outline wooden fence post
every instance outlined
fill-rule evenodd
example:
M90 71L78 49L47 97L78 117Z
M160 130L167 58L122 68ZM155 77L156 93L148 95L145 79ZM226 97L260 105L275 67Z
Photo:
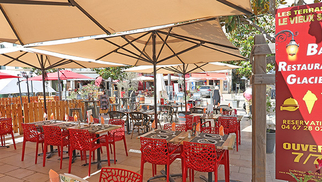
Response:
M253 113L252 120L252 182L262 182L266 180L266 103L266 86L266 82L256 82L256 75L266 75L266 51L255 51L256 46L261 46L259 45L267 44L265 39L263 35L256 35L254 40L255 42L254 49L252 50L254 55L254 60L252 65L253 69L252 86L252 115Z

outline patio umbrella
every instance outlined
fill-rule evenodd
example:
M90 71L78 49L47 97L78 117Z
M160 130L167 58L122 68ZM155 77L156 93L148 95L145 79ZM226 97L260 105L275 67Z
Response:
M138 77L133 79L133 80L142 81L148 81L155 80L151 77L144 76L140 76Z
M78 79L82 79L93 80L95 79L81 74L79 74L69 70L60 70L59 72L49 73L47 73L46 77L45 75L45 79L46 81L51 80L58 80L58 73L59 75L59 79L62 80ZM33 77L28 80L37 81L42 81L42 75L38 75L40 76Z
M0 72L0 79L14 78L21 78L19 76L11 75L6 73Z
M64 56L60 54L55 54L48 52L44 53L44 51L33 49L22 48L20 49L15 48L13 49L2 49L0 52L0 65L3 66L25 67L29 67L39 69L42 71L42 80L45 80L45 71L49 69L56 68L89 68L106 67L117 66L117 64L108 64L105 62L88 60L88 61L75 60L57 57L59 56ZM45 81L43 81L43 85L44 101L45 113L46 111L46 104L45 85ZM66 55L65 55L65 57L71 57ZM81 59L80 57L76 59Z
M132 30L173 23L184 22L191 20L198 20L211 17L246 14L245 13L251 14L251 6L249 0L202 0L204 1L188 0L183 1L177 0L171 0L155 1L147 0L125 1L99 0L4 0L0 0L0 41L24 44L47 41L104 34L109 34L117 32Z
M193 22L187 24L141 32L130 33L118 35L112 35L104 38L88 40L66 44L44 46L38 47L40 49L49 50L60 53L79 56L104 61L106 61L131 65L143 65L152 64L154 67L154 83L156 83L156 65L182 64L184 65L198 62L228 61L246 59L241 56L238 49L230 43L223 32L218 20L209 20L211 21ZM157 104L156 95L154 98L154 103ZM155 109L155 118L157 118L157 113Z

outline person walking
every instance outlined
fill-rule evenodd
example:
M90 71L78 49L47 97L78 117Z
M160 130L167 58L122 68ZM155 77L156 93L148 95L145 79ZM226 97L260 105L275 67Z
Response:
M220 104L220 98L221 100L220 96L221 97L220 91L218 86L215 86L213 98L214 102L213 101L214 105L218 105L219 102Z

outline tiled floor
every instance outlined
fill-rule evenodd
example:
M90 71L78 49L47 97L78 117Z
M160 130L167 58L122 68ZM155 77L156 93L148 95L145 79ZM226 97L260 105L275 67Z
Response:
M22 140L21 136L16 136L17 146L17 150L14 150L13 145L8 148L0 148L0 182L42 182L49 181L48 176L49 169L53 169L59 173L68 173L68 159L63 159L63 168L59 170L59 162L57 154L46 161L46 167L42 167L42 156L38 156L38 163L34 165L35 155L35 143L27 143L26 147L25 160L21 162ZM232 180L249 182L251 179L252 166L251 161L251 132L246 129L242 132L242 143L239 147L239 151L230 151L230 179ZM140 173L140 152L139 154L140 144L138 139L130 139L130 135L127 135L127 146L129 150L129 156L125 155L124 147L122 142L117 143L116 148L117 164L111 164L111 167L123 168ZM270 182L275 181L275 159L274 154L268 154L267 157L266 181ZM80 166L85 162L77 158L76 162L72 166L72 174L85 178L86 178L88 171L88 166ZM181 161L177 160L170 167L171 173L181 173ZM152 175L151 164L146 163L144 167L144 182ZM98 173L90 176L87 180L91 182L99 182L99 171ZM250 125L250 121L247 117L242 120L242 127L243 129ZM224 180L224 171L223 166L220 166L219 171L219 180ZM202 173L196 172L195 177L196 182L202 181L199 177L199 175L206 175L206 173ZM91 173L95 173L97 170L97 165L92 165L91 169ZM104 146L102 157L106 159L105 147ZM159 171L165 167L159 165L157 171ZM103 167L107 167L107 163L102 163ZM182 178L178 178L174 181L182 181ZM7 143L13 141L8 139ZM63 155L67 157L67 153ZM163 179L158 181L165 181Z

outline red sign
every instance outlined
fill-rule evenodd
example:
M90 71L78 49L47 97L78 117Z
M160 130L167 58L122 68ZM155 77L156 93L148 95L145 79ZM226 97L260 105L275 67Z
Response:
M322 3L307 5L278 9L276 13L276 113L276 178L286 180L295 181L291 173L300 178L310 174L316 178L322 178L322 175L317 170L316 166L322 157L321 150L322 152L322 21ZM296 54L289 51L297 48L296 44L299 46Z

